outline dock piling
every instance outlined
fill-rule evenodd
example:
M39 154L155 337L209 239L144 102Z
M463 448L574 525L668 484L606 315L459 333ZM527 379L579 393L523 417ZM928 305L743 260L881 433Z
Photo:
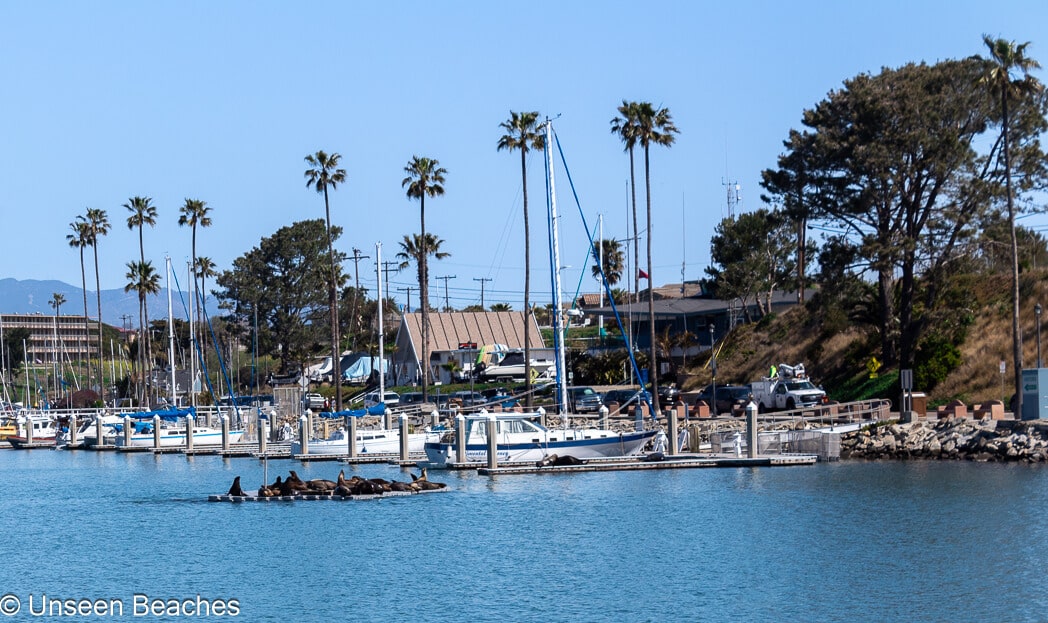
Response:
M400 452L400 461L408 461L409 453L409 447L408 443L409 439L408 421L408 417L406 413L402 413L399 417L399 430Z
M193 436L194 418L192 414L188 414L185 419L186 421L186 448L187 454L191 454L193 449Z
M161 429L160 425L161 419L159 415L153 415L153 434L154 448L158 450L161 446Z
M77 418L75 414L71 414L69 422L69 428L70 438L69 447L75 448L77 443Z
M308 448L310 431L309 420L306 414L300 417L299 424L299 437L301 448L300 453L303 455L309 455L309 446Z
M223 452L228 452L230 448L230 429L229 418L227 414L223 414L221 417L222 439L222 448Z
M456 462L461 463L465 463L466 459L466 435L465 424L466 420L464 415L460 414L455 417Z
M349 458L357 458L357 428L358 422L355 416L349 415L351 416L347 416L347 432L349 448L348 449Z
M264 415L260 415L257 422L258 432L258 444L259 454L264 456L266 453L267 438L266 431L266 425L268 422L268 418Z
M498 467L497 452L497 422L496 415L490 414L487 419L487 445L488 469L495 469Z
M132 426L131 422L131 418L129 415L125 415L123 419L123 440L125 448L131 447Z
M756 458L758 453L757 422L758 407L752 400L745 406L746 426L747 454L748 458Z

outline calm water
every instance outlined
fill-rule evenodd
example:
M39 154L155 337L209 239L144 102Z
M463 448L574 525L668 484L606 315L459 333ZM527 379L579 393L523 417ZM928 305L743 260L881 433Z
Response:
M843 463L791 468L714 469L486 478L468 473L431 472L430 479L448 481L451 492L363 502L311 502L231 505L206 502L206 495L225 492L236 474L252 489L262 481L264 467L256 460L112 453L0 450L0 531L7 547L0 569L0 593L18 596L23 610L10 620L40 619L29 614L29 596L68 599L114 599L124 602L124 620L183 620L194 617L133 616L134 599L237 599L241 621L535 622L644 621L1042 621L1048 618L1043 576L1048 545L1048 468L958 463ZM269 479L295 468L303 478L335 478L339 464L272 461ZM347 468L347 474L410 480L405 470L385 465Z

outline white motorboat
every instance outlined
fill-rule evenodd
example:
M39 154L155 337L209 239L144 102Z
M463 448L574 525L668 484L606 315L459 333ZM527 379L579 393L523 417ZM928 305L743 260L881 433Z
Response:
M55 420L51 415L41 412L20 413L15 420L16 424L17 434L8 436L7 441L15 448L30 447L30 441L32 446L43 445L53 445L58 431ZM31 428L31 438L29 433Z
M526 370L524 352L520 350L512 350L504 352L495 352L490 354L491 362L477 367L477 378L483 381L524 380L526 376ZM550 379L556 362L550 360L538 360L533 358L530 360L533 379Z
M489 417L494 416L496 425L496 452L498 462L537 462L550 455L571 456L580 459L604 458L639 454L656 434L655 430L622 432L593 428L565 428L549 429L535 421L542 414L534 413L502 413L490 414L482 412L465 416L465 457L467 461L487 461L488 443L487 428ZM425 450L429 463L435 467L444 467L458 459L455 432L448 432L440 441L425 443Z
M400 429L368 429L356 431L356 453L361 454L398 454L400 450ZM349 455L349 441L345 428L341 427L331 433L327 439L311 439L308 444L308 455ZM427 431L418 433L408 433L408 451L415 454L422 453L427 442L439 440L443 431ZM290 446L292 455L303 455L301 442L295 439Z
M64 427L56 434L56 448L92 448L98 445L97 434L97 417L102 419L103 445L114 446L122 420L121 416L100 414L93 419L86 419L78 425L75 437L75 445L72 441L73 437L68 429Z

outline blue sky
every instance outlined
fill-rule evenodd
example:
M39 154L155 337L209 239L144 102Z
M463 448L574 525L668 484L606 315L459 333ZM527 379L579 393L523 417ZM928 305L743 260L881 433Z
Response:
M338 246L345 252L362 249L361 285L375 291L375 242L383 242L383 259L393 259L403 235L418 231L418 203L407 199L400 183L412 155L434 157L448 170L445 196L427 202L427 229L441 237L452 256L431 266L432 277L455 275L448 285L453 307L479 303L482 278L486 301L522 306L523 248L519 155L496 151L499 127L513 109L560 116L555 125L588 221L604 212L606 237L626 237L628 159L608 126L623 98L667 106L681 132L674 147L652 152L654 282L669 283L702 277L714 227L727 213L725 181L741 185L740 212L760 208L759 172L774 165L789 130L798 126L801 114L849 77L889 66L983 54L982 33L1031 43L1030 55L1048 64L1048 3L1032 1L740 2L720 3L671 1L650 5L622 2L382 2L0 2L0 120L0 207L5 231L0 249L0 277L81 282L78 254L67 246L68 224L90 207L107 209L114 230L99 244L102 289L123 288L127 262L138 257L138 234L127 229L124 203L134 195L150 196L159 210L158 226L145 232L147 258L162 268L165 254L183 266L190 256L190 230L177 226L178 208L188 196L210 204L214 225L198 233L198 253L212 258L221 270L286 223L323 216L323 198L305 187L303 157L319 149L341 153L349 178L331 197L332 219L346 230ZM533 301L550 301L541 153L529 158ZM563 173L559 174L564 291L573 293L585 264L586 240ZM417 286L409 269L390 276L391 289ZM443 305L444 281L432 282L433 303ZM596 283L586 276L582 290L593 291ZM401 304L407 293L393 290Z

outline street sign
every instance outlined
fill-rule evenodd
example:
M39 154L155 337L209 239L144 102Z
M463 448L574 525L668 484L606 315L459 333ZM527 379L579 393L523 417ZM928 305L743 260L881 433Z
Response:
M1002 360L1001 359L999 366L999 373L1003 376L1006 372L1006 361Z
M900 372L900 383L902 391L912 391L913 387L913 369L902 369Z

